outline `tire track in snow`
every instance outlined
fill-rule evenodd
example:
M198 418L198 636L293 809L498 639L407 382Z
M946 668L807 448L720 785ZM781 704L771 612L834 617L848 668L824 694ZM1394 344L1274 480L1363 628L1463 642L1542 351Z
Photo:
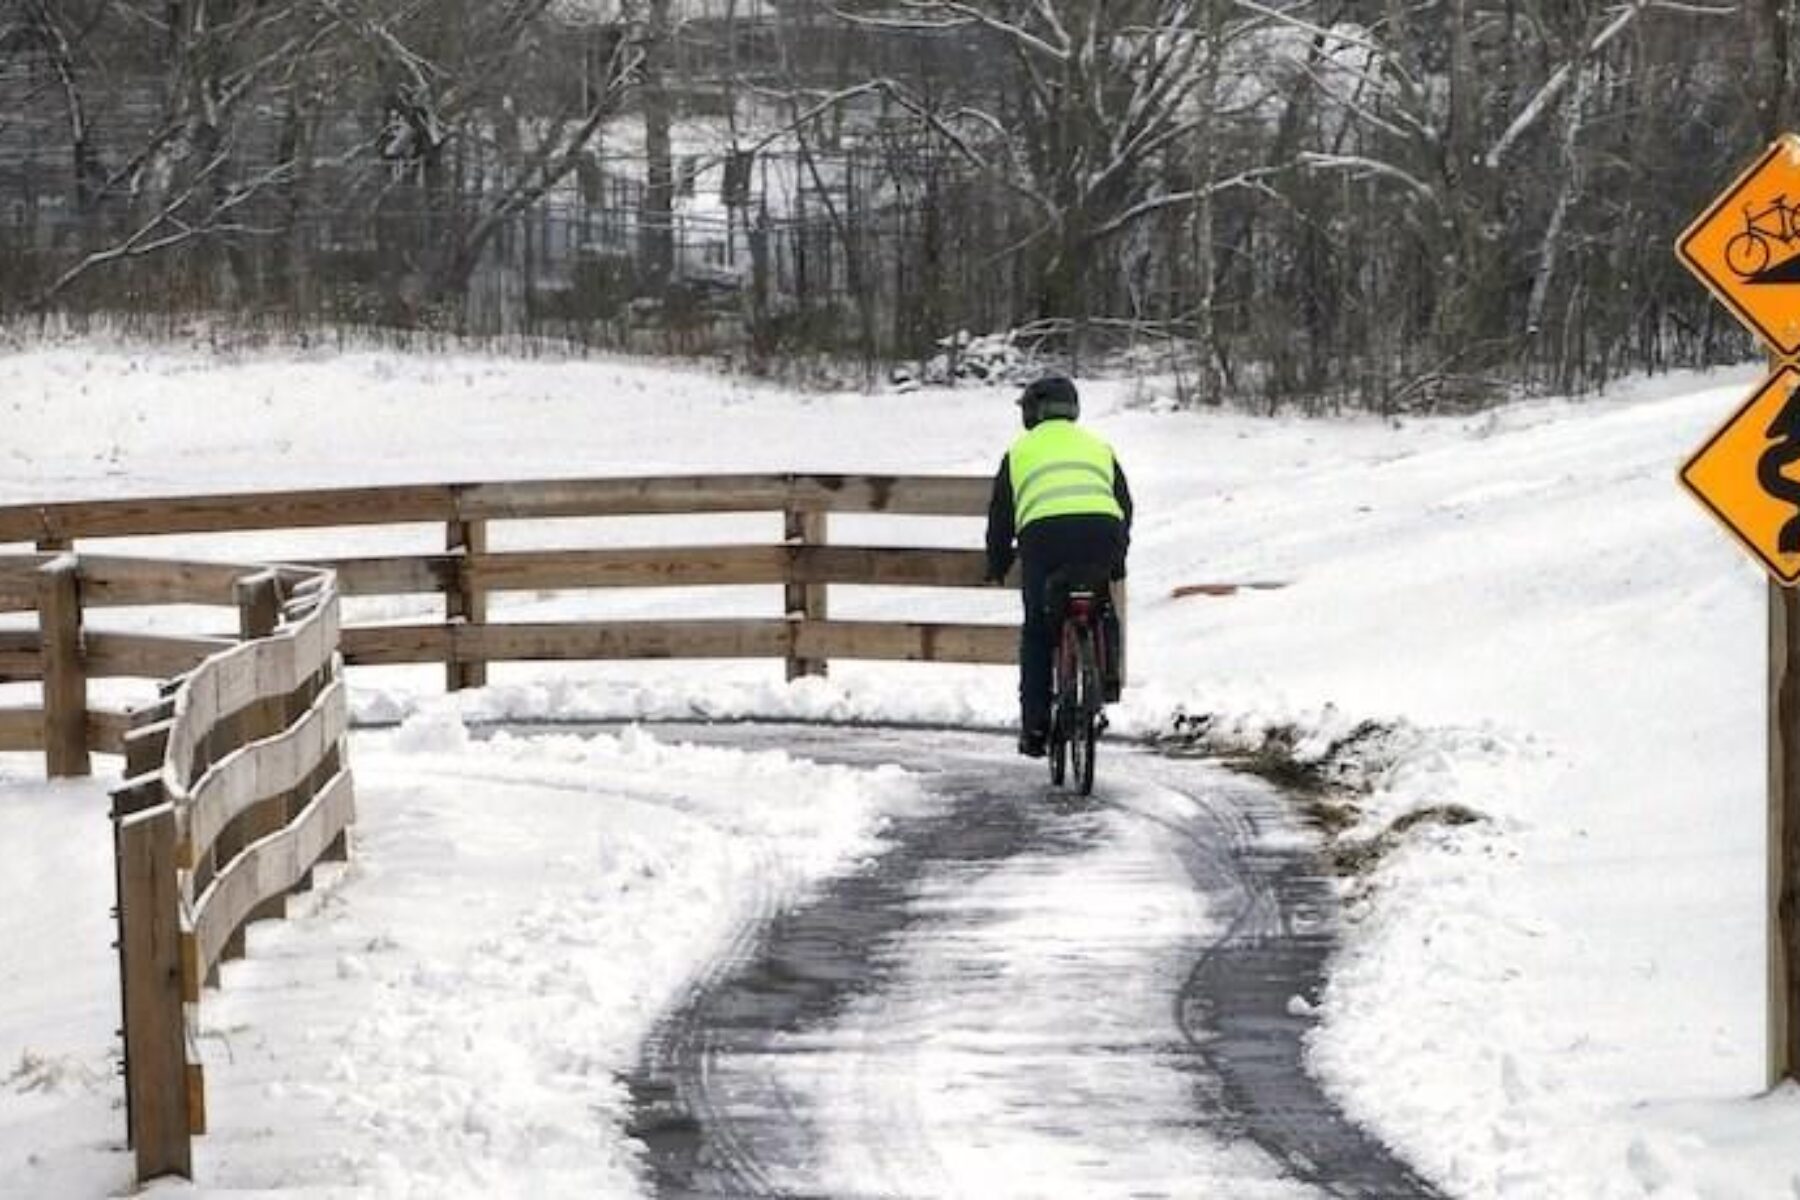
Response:
M940 814L901 819L889 833L896 848L881 858L880 868L843 878L829 888L829 899L791 911L770 913L761 928L752 928L653 1038L644 1069L631 1083L639 1113L632 1132L649 1144L660 1191L669 1195L801 1196L790 1178L778 1182L765 1171L771 1135L798 1143L814 1137L810 1109L772 1074L750 1076L729 1093L719 1087L718 1063L769 1052L769 1032L798 1032L821 1024L884 973L879 956L886 942L909 924L908 895L925 862L998 863L1024 850L1031 831L1015 808L996 808L985 821L947 820ZM938 775L930 787L959 811L987 797L987 780ZM929 1163L911 1163L912 1170L929 1169Z
M1194 1195L1202 1173L1221 1171L1200 1190L1236 1196L1432 1197L1436 1191L1336 1110L1304 1068L1304 1039L1312 1017L1293 997L1316 998L1332 943L1332 894L1295 838L1284 848L1264 835L1292 826L1275 795L1204 767L1113 750L1103 765L1100 804L1090 807L1047 798L1037 769L1015 760L996 738L782 728L673 727L663 735L706 742L778 741L799 756L863 765L891 761L924 773L945 810L896 823L887 852L869 869L838 880L796 911L764 910L762 927L740 939L660 1026L631 1085L650 1176L660 1196L916 1196L1053 1194L1024 1176L971 1178L985 1160L1025 1152L1014 1172L1051 1169L1028 1160L1062 1153L1066 1195ZM1110 1013L1114 1025L1019 1067L1043 1046L996 1050L995 1034L1031 1024L1031 988L961 1026L931 995L980 996L957 987L1056 986L1054 973L1021 980L1045 965L1018 954L1019 928L1048 934L1038 907L1066 924L1088 915L1071 883L1152 891L1167 880L1149 878L1158 856L1170 857L1205 911L1170 961L1155 964L1167 1028L1154 1036L1131 1032L1135 1009ZM985 1114L986 1128L959 1128L939 1110L959 1071L973 1072L1004 1105ZM1063 947L1062 978L1102 999L1135 981L1079 974L1081 955ZM1180 1077L1180 1100L1172 1109L1132 1111L1130 1094ZM1140 1152L1143 1138L1166 1138L1169 1146L1143 1156L1152 1176L1129 1186L1118 1180L1118 1158ZM1077 1071L1095 1091L1071 1106L1056 1094L1061 1070ZM1100 1021L1105 1004L1089 1003L1081 1019ZM1083 1138L1103 1151L1083 1158Z

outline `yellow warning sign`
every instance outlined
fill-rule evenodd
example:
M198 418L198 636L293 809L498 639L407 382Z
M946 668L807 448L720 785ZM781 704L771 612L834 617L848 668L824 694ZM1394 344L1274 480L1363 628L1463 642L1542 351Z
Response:
M1786 359L1800 353L1800 138L1788 133L1776 141L1677 241L1677 255L1751 331Z
M1683 482L1769 570L1782 585L1800 584L1800 394L1800 370L1786 365L1760 387L1749 401L1692 457L1680 473Z

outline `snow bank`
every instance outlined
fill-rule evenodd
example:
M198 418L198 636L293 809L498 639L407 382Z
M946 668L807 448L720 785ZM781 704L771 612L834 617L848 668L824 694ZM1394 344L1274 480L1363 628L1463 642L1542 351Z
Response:
M318 890L290 904L290 920L253 926L248 958L224 965L222 987L199 1010L213 1131L195 1143L198 1195L322 1193L420 1197L638 1195L636 1145L624 1132L630 1101L619 1078L635 1066L642 1039L687 979L773 910L796 900L812 882L877 851L886 818L924 802L912 779L896 768L863 771L797 761L784 754L674 746L634 728L615 736L472 739L459 721L435 714L356 741L360 804L355 856L347 868L320 868ZM109 980L66 968L53 971L55 988L10 986L6 1021L7 1041L24 1030L27 1048L0 1078L0 1177L8 1194L90 1196L128 1183L113 1074L81 1025ZM97 873L64 855L43 854L44 869L91 885ZM94 896L93 934L104 947L105 898Z
M117 961L113 953L111 833L105 798L84 782L42 783L40 758L0 754L0 846L7 854L0 876L0 925L8 952L0 958L0 1196L86 1196L123 1191L130 1183L129 1167L115 1149L123 1134L122 1097L111 1034L119 1025Z

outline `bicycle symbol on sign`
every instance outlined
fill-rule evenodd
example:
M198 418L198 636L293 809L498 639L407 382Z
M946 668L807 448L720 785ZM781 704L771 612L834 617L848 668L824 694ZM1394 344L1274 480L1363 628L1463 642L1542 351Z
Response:
M1774 243L1779 243L1789 252L1800 250L1800 206L1788 205L1785 194L1776 196L1770 205L1759 212L1753 212L1750 205L1744 205L1745 229L1731 238L1725 246L1726 264L1739 276L1749 280L1766 270L1775 255Z

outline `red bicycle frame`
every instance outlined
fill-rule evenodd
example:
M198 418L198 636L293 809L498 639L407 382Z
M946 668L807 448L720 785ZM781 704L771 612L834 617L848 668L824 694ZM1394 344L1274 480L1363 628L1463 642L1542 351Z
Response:
M1095 594L1082 592L1069 595L1060 629L1055 687L1059 694L1064 684L1076 672L1076 640L1080 629L1085 628L1092 631L1096 670L1102 679L1106 674L1108 649L1099 620L1099 599Z

